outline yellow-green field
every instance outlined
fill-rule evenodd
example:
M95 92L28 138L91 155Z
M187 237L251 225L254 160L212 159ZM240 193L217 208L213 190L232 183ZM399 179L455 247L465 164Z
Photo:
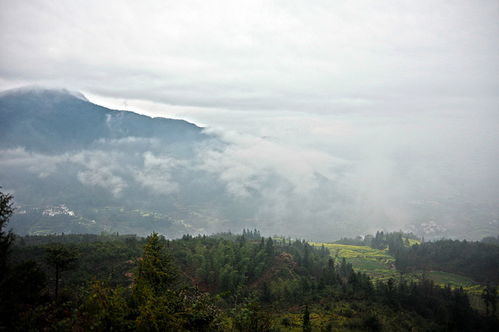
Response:
M410 246L412 246L416 244L420 244L421 242L417 240L408 238L407 240Z
M351 263L353 267L356 271L360 271L367 274L374 280L386 280L390 278L400 279L401 275L395 268L395 261L394 257L390 255L387 249L381 250L372 248L365 246L358 246L328 243L310 242L311 245L320 247L323 246L330 250L331 256L340 259L344 258L347 262ZM449 285L452 287L462 287L471 294L479 294L483 291L483 286L464 276L446 272L438 271L430 271L425 273L425 277L432 280L439 285ZM403 278L413 280L421 278L422 273L411 273L403 276Z
M366 318L370 317L376 317L375 319L383 327L383 331L410 331L412 327L422 323L416 316L402 312L374 303L357 301L351 302L337 301L327 306L321 305L317 305L309 307L310 313L310 323L312 332L333 331L367 331L365 324ZM303 332L303 308L298 307L285 313L275 313L271 322L272 331Z
M366 246L358 246L338 244L310 242L311 245L320 246L324 245L330 252L332 257L339 259L345 258L347 262L351 263L354 269L365 273L372 277L375 280L383 280L391 278L398 278L400 275L394 265L395 261L394 257L389 254L387 250L374 249Z

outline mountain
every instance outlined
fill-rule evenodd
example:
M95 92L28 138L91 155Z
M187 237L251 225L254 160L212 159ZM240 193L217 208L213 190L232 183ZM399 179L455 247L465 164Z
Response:
M145 234L156 231L172 236L210 230L227 229L238 203L232 203L215 176L199 168L199 155L207 145L211 147L224 145L217 137L205 134L202 128L182 120L149 117L131 112L113 110L91 103L81 94L68 91L30 87L6 91L0 94L0 183L2 191L14 193L17 209L11 224L15 231L22 234L73 233L82 232L99 233L103 231L124 233Z
M0 110L2 120L0 124L0 147L5 148L21 146L30 151L55 153L86 148L97 140L116 139L128 137L158 138L168 143L191 142L205 138L201 128L191 123L181 120L154 118L126 111L111 110L90 102L81 94L62 89L57 90L34 87L29 87L6 91L0 94Z
M392 191L374 185L381 200L370 200L372 183L358 180L365 177L361 161L337 158L335 154L261 138L227 134L222 138L186 121L161 118L152 118L127 111L112 110L92 103L80 93L59 89L48 89L31 87L0 92L0 191L14 194L17 209L10 226L17 232L23 234L120 232L146 235L154 231L173 237L190 234L257 228L265 234L282 234L328 241L384 229L411 231L426 238L452 237L474 239L497 234L499 227L498 210L494 194L485 200L464 195L451 186L444 194L421 191L408 183L407 192L395 200Z

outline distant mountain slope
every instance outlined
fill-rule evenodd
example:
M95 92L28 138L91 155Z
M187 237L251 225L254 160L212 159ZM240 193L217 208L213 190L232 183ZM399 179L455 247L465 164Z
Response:
M369 232L371 227L382 228L405 223L405 229L428 239L440 237L479 238L499 233L499 217L494 194L487 201L475 200L450 188L446 195L436 195L414 192L409 185L411 201L385 200L382 188L359 180L366 176L358 164L362 162L339 158L333 153L256 137L227 133L218 137L187 121L148 117L127 111L112 110L89 102L82 94L68 91L30 87L0 92L0 184L2 191L12 193L18 208L11 225L16 232L33 234L89 232L98 233L105 231L146 235L155 230L172 237L188 233L206 233L256 227L267 234L284 233L288 235L323 240L339 239ZM380 193L380 209L374 209L366 190Z
M6 91L0 94L0 147L9 148L21 146L30 151L49 152L59 152L84 148L100 139L117 139L127 137L159 138L168 143L183 142L190 142L206 138L200 127L186 121L161 118L152 118L131 112L112 110L89 102L83 95L65 90L35 88L23 88Z
M234 208L215 177L199 169L197 157L200 149L208 143L212 147L222 143L214 136L205 134L202 128L186 121L161 118L152 118L127 111L112 110L89 102L82 94L69 91L29 87L0 92L0 186L6 191L13 193L18 208L11 224L16 232L34 234L87 232L96 233L103 231L143 234L158 231L173 236L209 229L218 229L216 224L230 215L227 211ZM57 210L61 206L67 207L68 213L47 214L46 211Z

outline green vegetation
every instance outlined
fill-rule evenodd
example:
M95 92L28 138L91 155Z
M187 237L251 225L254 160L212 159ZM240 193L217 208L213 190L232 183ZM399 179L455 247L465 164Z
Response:
M61 206L49 207L45 209L25 206L23 208L24 213L15 216L15 227L19 234L42 235L49 235L62 230L68 233L78 234L87 233L98 234L104 232L112 232L112 230L120 229L124 233L137 234L135 233L143 234L149 230L160 228L169 230L170 234L178 236L190 231L196 231L188 224L173 220L172 216L148 210L134 209L126 209L119 205L117 206L106 206L88 209L75 207L75 211L69 210L65 211L61 209Z
M335 244L313 244L298 240L263 238L257 230L244 230L242 234L222 233L211 236L185 236L175 240L168 240L156 233L144 238L120 234L28 236L7 243L4 239L13 235L2 228L0 240L7 244L3 253L4 270L0 277L0 315L7 318L0 322L0 329L12 331L236 331L440 331L498 330L499 326L497 315L497 288L490 283L478 298L485 309L481 312L474 310L467 294L462 288L440 287L424 275L420 280L406 278L390 278L384 270L396 273L396 261L393 257L394 244L385 249ZM13 211L4 208L1 219L4 227ZM3 206L10 206L11 197L2 194ZM449 276L439 273L434 275L448 281ZM401 236L389 236L398 244ZM374 280L361 269L375 276Z
M396 280L404 279L408 281L416 281L425 278L431 280L436 284L442 286L449 286L454 289L462 287L467 293L475 295L481 295L486 285L472 280L471 278L458 274L441 271L429 271L417 270L407 273L402 273L396 269L396 258L390 253L389 249L375 249L367 246L351 245L332 243L309 242L312 245L318 247L323 246L329 250L332 257L339 259L345 258L347 262L352 264L354 270L364 273L371 277L374 282L379 280L386 281L392 278ZM409 240L411 246L420 243L418 240ZM473 303L475 307L482 309L482 303Z
M19 238L12 252L12 261L20 262L32 259L38 267L29 274L36 276L52 271L46 258L53 246L48 241L58 241L58 246L78 252L77 268L61 273L61 293L58 299L49 292L51 288L41 276L31 299L24 299L24 304L10 311L12 320L8 326L18 330L37 329L64 331L76 328L106 331L110 329L156 331L162 330L279 331L379 330L396 331L400 329L432 330L444 328L460 330L455 321L463 324L463 329L475 326L486 329L498 322L481 315L471 309L464 291L438 287L430 281L412 282L378 279L373 283L366 274L353 271L353 265L340 255L354 260L366 270L377 263L394 264L385 250L341 245L314 246L302 241L264 239L255 231L244 231L242 236L229 233L194 237L186 235L181 239L170 241L154 233L146 239L123 235L88 235L32 236ZM12 293L10 301L18 301ZM367 263L361 264L365 256Z
M400 274L395 268L395 260L393 256L389 254L388 250L375 249L365 246L359 246L330 243L326 243L310 242L310 244L317 247L321 247L323 246L329 250L332 257L338 258L340 259L345 258L348 263L351 263L354 269L370 276L374 280L387 280L390 278L399 278Z
M397 250L392 250L398 266L403 272L409 272L417 270L436 271L443 271L465 276L477 282L485 283L490 282L495 283L499 283L499 246L480 242L473 242L453 240L441 240L432 242L426 242L408 247L402 247Z
M457 287L470 288L474 286L480 286L475 282L473 282L470 278L456 274L440 271L430 271L426 273L426 277L432 280L436 283L442 285L449 285L452 287Z
M396 232L392 233L377 232L375 236L367 235L363 238L359 237L352 239L342 239L337 243L363 245L376 249L387 249L388 253L395 259L395 267L402 273L408 276L423 272L427 275L433 275L436 281L447 283L457 286L472 287L478 283L484 284L490 282L499 283L499 247L495 243L495 237L488 237L479 242L474 242L442 239L437 241L429 242L422 241L411 233ZM431 273L438 270L439 274Z
M345 258L347 262L352 264L353 268L370 276L374 281L381 280L387 280L391 278L400 279L403 275L395 268L395 258L390 253L388 249L376 249L365 246L357 246L332 243L328 243L310 242L311 245L319 247L323 246L329 250L332 257L341 259ZM469 278L458 274L440 271L415 271L415 272L404 274L403 278L410 280L416 280L421 279L424 273L426 278L432 280L438 285L444 286L449 285L453 288L457 288L462 287L475 293L482 291L484 286L482 284L475 282Z

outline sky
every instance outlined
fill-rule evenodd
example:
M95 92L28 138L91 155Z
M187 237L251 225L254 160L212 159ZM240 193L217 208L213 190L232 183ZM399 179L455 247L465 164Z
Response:
M103 1L20 1L0 0L0 90L31 84L82 91L92 102L112 108L130 110L148 115L186 119L217 133L237 146L218 159L221 172L227 171L237 161L242 166L255 159L254 172L272 168L287 175L296 188L305 187L312 173L341 182L358 202L355 218L386 220L387 227L398 227L415 220L412 205L457 196L461 202L473 202L492 211L487 217L499 227L499 177L497 169L499 136L499 0L416 1ZM337 163L349 166L348 176L338 171ZM244 177L233 175L232 184L243 181ZM304 188L299 197L307 196Z
M175 105L174 112L181 115L184 106L188 116L193 117L195 112L223 110L248 110L253 112L292 111L320 114L361 110L403 113L437 106L441 108L469 107L479 102L481 107L497 108L499 65L499 1L314 1L195 1L21 1L1 0L0 5L0 41L2 45L0 68L1 87L8 87L33 83L60 86L104 98L115 98L122 109L136 104L128 100ZM161 116L163 111L151 110L144 104L142 112L155 112Z

